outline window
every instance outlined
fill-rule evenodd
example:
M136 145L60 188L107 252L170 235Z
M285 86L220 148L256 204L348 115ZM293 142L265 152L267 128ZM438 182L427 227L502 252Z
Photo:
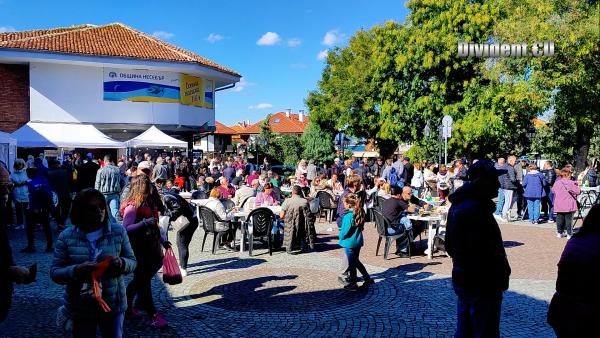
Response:
M280 119L278 118L274 120L273 119L273 123L278 124L280 123Z

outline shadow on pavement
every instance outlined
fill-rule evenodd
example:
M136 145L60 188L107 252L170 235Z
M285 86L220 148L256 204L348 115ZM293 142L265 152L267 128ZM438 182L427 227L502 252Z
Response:
M250 258L228 257L230 258L224 258L207 260L191 264L188 264L188 275L203 273L207 273L220 270L241 269L247 268L261 264L267 262L264 259Z

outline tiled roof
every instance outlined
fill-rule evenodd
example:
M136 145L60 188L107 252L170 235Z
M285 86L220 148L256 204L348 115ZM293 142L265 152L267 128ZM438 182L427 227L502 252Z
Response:
M238 133L237 131L231 128L230 128L223 124L217 121L215 121L216 132L215 130L214 134L216 134L233 135Z
M285 134L301 134L308 125L308 121L309 119L307 115L305 115L302 123L299 119L299 114L290 114L290 117L287 117L285 112L278 112L270 116L269 122L271 129L274 133ZM250 126L239 132L241 134L260 134L260 127L264 120L262 120Z
M120 23L114 23L102 26L90 25L85 25L63 28L17 32L0 33L0 49L12 49L42 51L73 54L155 60L196 63L236 76L242 76L237 72L198 55L136 30Z

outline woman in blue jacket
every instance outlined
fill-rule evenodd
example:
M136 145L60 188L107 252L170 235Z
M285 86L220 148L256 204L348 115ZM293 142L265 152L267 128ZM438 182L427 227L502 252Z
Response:
M108 219L108 213L105 197L98 190L87 188L77 194L72 204L71 219L74 226L69 227L60 234L56 243L54 257L50 271L50 276L55 283L66 285L64 308L60 309L61 313L72 320L73 337L95 337L98 326L103 337L122 337L124 316L127 305L126 290L123 275L133 272L136 266L136 260L125 229L120 224L111 224ZM110 309L103 309L93 295L92 274L105 259L108 263L108 268L99 279L101 297Z
M533 164L529 164L528 171L523 180L524 196L526 198L529 218L529 221L533 224L538 224L540 217L541 199L546 196L544 188L547 185L545 177L538 171L537 165Z
M354 291L358 290L357 281L357 269L361 272L364 281L361 287L367 287L374 282L359 259L360 250L363 245L363 235L362 235L365 219L365 212L361 205L360 199L356 194L350 193L345 196L343 202L346 212L342 218L342 223L339 235L339 245L344 248L349 267L350 277L350 281L343 289Z

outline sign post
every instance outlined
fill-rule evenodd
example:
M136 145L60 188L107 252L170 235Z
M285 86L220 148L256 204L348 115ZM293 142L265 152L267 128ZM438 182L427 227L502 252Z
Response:
M442 134L444 139L445 147L445 164L447 165L448 162L447 157L447 151L448 151L447 147L448 138L451 138L451 133L452 129L453 121L452 117L448 115L445 115L442 120Z

